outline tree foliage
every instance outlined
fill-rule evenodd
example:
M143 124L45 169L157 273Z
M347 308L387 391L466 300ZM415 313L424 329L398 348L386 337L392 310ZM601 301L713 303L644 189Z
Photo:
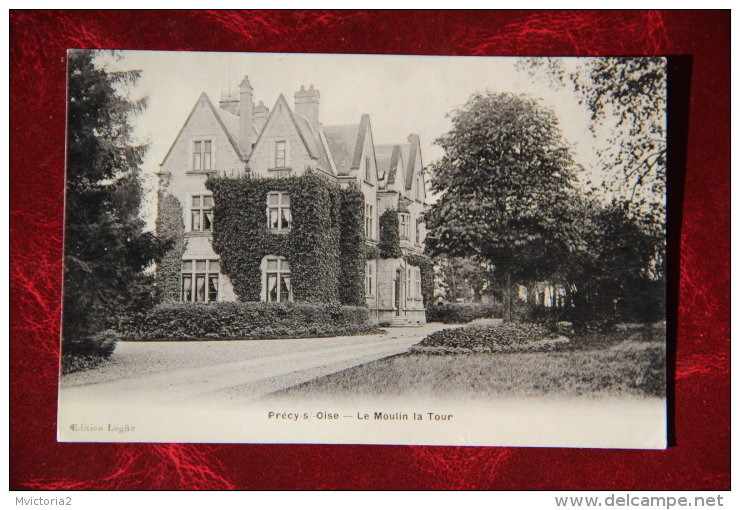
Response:
M63 344L67 353L83 346L87 339L106 328L114 314L121 311L140 309L154 299L153 280L144 270L162 255L166 246L151 233L144 232L144 223L139 217L142 189L137 170L148 147L136 143L132 137L131 117L145 106L145 101L131 101L118 90L120 86L133 83L139 76L138 71L112 72L96 64L97 51L81 50L69 52L68 73L67 184L66 193Z
M490 93L473 95L466 105L453 113L453 129L435 142L444 148L445 156L430 166L432 190L442 195L425 216L428 230L427 249L432 256L441 253L461 257L475 257L519 278L546 278L553 270L553 265L581 247L577 229L572 223L571 203L575 192L572 184L576 168L553 113L529 97L507 93L498 94Z
M532 76L549 78L553 85L572 88L591 113L592 131L605 130L607 134L606 145L598 152L605 172L604 189L613 195L614 202L625 208L651 230L664 233L665 222L666 172L666 60L660 57L600 57L579 59L576 68L570 69L562 58L521 58L517 65Z

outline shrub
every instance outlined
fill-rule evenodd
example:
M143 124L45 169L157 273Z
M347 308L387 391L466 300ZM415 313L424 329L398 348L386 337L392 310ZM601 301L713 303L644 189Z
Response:
M128 314L119 318L117 328L125 340L134 341L165 340L215 340L320 337L376 333L378 328L370 322L367 308L341 306L334 304L271 303L222 302L209 304L185 303L160 305L145 313Z
M427 322L441 322L447 324L465 324L477 319L484 318L501 318L503 315L502 305L498 304L466 303L452 303L441 305L431 305L427 306L426 315Z
M116 331L109 329L77 340L75 339L64 343L62 355L62 373L65 374L88 369L93 368L105 362L113 353L118 342L122 336Z
M568 339L553 333L550 329L541 325L524 323L510 323L492 326L488 325L462 327L442 330L433 333L424 338L420 343L412 347L411 352L434 354L451 354L475 352L528 352L557 349L569 343Z

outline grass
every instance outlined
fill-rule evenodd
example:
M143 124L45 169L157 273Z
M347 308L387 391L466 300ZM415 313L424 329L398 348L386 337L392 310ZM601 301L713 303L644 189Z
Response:
M573 337L567 350L544 352L439 354L407 353L368 363L279 392L274 395L304 398L315 398L357 396L399 396L485 398L500 395L513 396L618 396L665 397L665 341L650 334L633 332L592 333Z

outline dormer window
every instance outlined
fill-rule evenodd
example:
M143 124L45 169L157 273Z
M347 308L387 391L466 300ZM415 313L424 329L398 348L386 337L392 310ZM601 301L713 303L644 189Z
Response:
M275 168L286 168L286 141L277 141L275 144Z
M211 195L193 195L191 198L191 232L211 232L213 223L213 213L212 209L213 205L213 199Z
M275 232L286 232L291 229L292 221L290 205L290 198L289 194L282 192L269 192L267 198L267 207L268 229Z
M193 171L210 171L212 167L212 142L209 140L194 141L193 160Z

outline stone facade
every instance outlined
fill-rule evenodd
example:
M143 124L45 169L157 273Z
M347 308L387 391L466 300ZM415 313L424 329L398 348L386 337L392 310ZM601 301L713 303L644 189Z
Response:
M191 301L229 301L237 299L227 276L213 272L203 277L194 266L211 268L210 261L219 261L211 243L212 202L204 183L208 175L268 177L277 178L302 175L309 170L320 174L343 187L357 186L364 194L366 244L377 247L380 215L388 209L398 210L400 227L400 246L404 255L419 255L423 253L425 230L420 218L427 204L419 138L412 134L403 144L378 146L374 144L369 115L363 115L358 125L326 126L320 122L320 93L311 86L295 93L295 108L291 109L282 93L271 110L261 103L254 107L252 87L246 75L237 94L223 97L217 109L205 93L201 95L163 162L159 173L161 191L175 195L183 206L186 242L181 285L181 299ZM366 264L366 301L372 315L379 323L398 322L425 323L425 310L421 295L420 269L407 264L404 258L368 260Z

